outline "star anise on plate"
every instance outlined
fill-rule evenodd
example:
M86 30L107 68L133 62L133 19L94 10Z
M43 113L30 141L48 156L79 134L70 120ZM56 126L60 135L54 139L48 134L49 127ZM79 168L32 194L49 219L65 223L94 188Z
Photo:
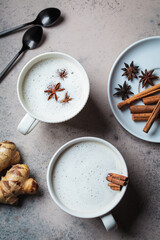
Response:
M59 75L60 78L64 80L65 77L66 79L68 74L66 70L67 69L60 70L58 69L57 71Z
M64 88L60 88L60 83L58 83L52 88L48 88L48 90L43 91L49 94L48 100L50 100L52 97L56 96L55 97L56 102L58 100L58 96L57 96L56 92L59 92L64 90Z
M67 92L66 91L65 98L60 102L63 103L70 103L68 102L72 100L72 97L71 99Z
M131 86L126 83L126 80L123 84L123 86L119 84L118 83L119 88L114 88L118 91L112 95L114 96L121 97L122 97L122 100L124 100L130 97L128 96L131 94L132 94L134 93L130 91L131 87Z
M138 77L141 78L139 82L140 84L142 81L142 88L147 85L148 85L148 84L153 86L154 84L153 85L153 80L160 78L159 77L155 75L153 75L154 69L153 69L149 71L148 72L146 68L145 71L146 72L141 71L142 75Z
M129 66L126 62L125 64L124 62L125 68L121 68L122 71L123 69L124 73L123 72L122 76L126 76L128 79L129 80L133 80L133 78L137 78L137 75L139 71L139 66L135 66L133 62L133 60Z

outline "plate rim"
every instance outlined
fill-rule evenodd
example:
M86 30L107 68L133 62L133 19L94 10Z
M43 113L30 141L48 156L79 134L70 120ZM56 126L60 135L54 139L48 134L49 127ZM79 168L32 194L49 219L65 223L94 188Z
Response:
M111 81L113 73L114 70L117 64L121 57L123 57L125 53L131 49L132 48L139 44L147 41L156 39L160 39L160 36L153 36L145 38L144 38L137 41L131 44L120 53L114 62L111 68L108 78L108 83L107 94L109 102L110 107L116 119L121 126L128 132L134 136L140 139L148 142L159 143L160 143L160 139L159 141L157 141L150 139L146 139L146 138L135 133L127 127L123 123L118 117L114 109L112 104L110 92L111 86Z

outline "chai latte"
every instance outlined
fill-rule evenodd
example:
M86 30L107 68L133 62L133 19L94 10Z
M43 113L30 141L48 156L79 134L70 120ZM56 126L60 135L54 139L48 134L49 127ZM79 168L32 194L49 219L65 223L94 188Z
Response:
M68 148L61 154L57 160L53 169L52 178L53 190L58 200L66 207L74 211L83 212L98 212L105 208L120 194L120 192L114 191L109 188L106 178L109 172L116 172L122 174L123 172L122 165L120 160L117 154L110 148L104 144L92 141L86 141L75 144Z
M57 57L55 58L51 58L45 59L35 64L27 73L24 80L22 88L23 100L24 104L29 111L34 116L39 119L43 119L43 121L52 122L59 122L64 121L72 116L78 112L82 104L85 91L84 77L82 72L77 66L74 62L70 61L66 58ZM58 83L60 83L60 88L64 88L65 90L57 93L58 101L56 101L54 97L48 101L48 94L43 91L47 90L50 86L51 88ZM65 69L67 73L67 77L63 79L59 76L58 72ZM67 103L62 103L62 101L65 97L66 91L72 100Z

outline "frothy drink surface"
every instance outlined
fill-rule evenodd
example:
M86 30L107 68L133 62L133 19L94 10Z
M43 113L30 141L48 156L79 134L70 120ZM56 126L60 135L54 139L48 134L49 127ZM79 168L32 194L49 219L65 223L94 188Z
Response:
M66 59L56 58L57 59L52 58L48 58L37 63L32 67L26 75L23 84L22 89L24 102L27 108L34 115L38 118L48 121L54 122L59 121L63 121L71 116L76 112L80 105L83 98L83 94L85 90L83 86L83 77L81 72L75 64L71 62ZM48 101L48 94L43 92L49 88L47 87L52 87L58 83L60 83L60 88L65 88L65 90L61 92L57 92L58 99L57 103L54 97ZM66 69L67 74L68 72L67 78L61 79L57 71L64 70L62 69ZM73 100L68 103L61 103L65 96L66 91Z
M114 171L119 173L123 173L122 166L117 154L107 146L96 142L88 141L84 141L86 142L81 142L74 145L65 150L59 157L57 161L53 170L53 189L55 193L58 200L66 207L74 211L84 212L100 211L113 201L119 193L110 189L107 185L106 177L109 172Z

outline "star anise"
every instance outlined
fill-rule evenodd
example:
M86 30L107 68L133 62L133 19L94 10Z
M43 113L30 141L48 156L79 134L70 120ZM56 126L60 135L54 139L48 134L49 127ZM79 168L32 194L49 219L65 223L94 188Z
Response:
M131 86L126 83L126 80L123 85L123 86L119 84L118 83L119 88L114 88L118 91L112 95L115 96L120 97L118 96L122 97L122 100L126 100L124 99L129 98L129 94L133 94L134 93L130 91L131 87Z
M68 102L72 100L72 98L70 98L70 95L69 97L67 92L66 91L65 98L60 102L63 103L70 103Z
M56 102L58 100L58 96L57 96L56 92L59 92L64 90L64 88L60 88L60 83L58 83L52 88L48 88L50 89L43 91L50 94L49 95L48 100L50 100L54 95L55 97Z
M124 64L126 68L122 68L120 69L124 71L125 72L121 75L124 76L125 76L129 79L127 80L133 80L133 78L137 78L137 73L138 75L139 69L138 70L139 66L135 66L133 62L133 60L130 65L130 66L126 63L124 63Z
M60 78L64 80L65 77L66 79L68 74L66 70L67 69L62 69L64 70L57 70L58 73Z
M142 87L144 87L144 86L149 84L153 86L154 84L153 85L153 80L160 78L159 77L155 75L153 75L154 69L149 71L148 72L146 68L145 71L146 72L141 71L142 75L138 77L142 79L138 82L141 83L142 81Z

